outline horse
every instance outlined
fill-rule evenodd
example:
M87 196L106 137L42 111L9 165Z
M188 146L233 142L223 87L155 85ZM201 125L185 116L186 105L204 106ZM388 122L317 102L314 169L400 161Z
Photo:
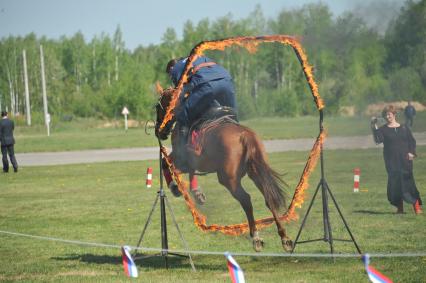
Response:
M281 241L282 246L285 251L291 251L293 244L292 240L288 237L284 228L279 219L279 210L285 206L285 191L286 183L282 180L281 175L271 168L267 162L265 150L261 141L254 131L238 123L225 121L209 127L209 129L203 133L203 137L200 141L201 151L197 152L191 146L187 146L188 152L188 168L186 173L193 174L197 172L217 173L218 182L225 187L240 204L246 215L254 249L257 253L262 250L264 244L256 227L252 204L250 195L246 192L241 183L242 178L247 174L262 194L266 205L273 215ZM176 149L177 141L177 127L173 127L175 120L171 120L160 130L161 125L171 100L173 88L159 89L160 97L156 106L156 116L155 134L159 139L166 140L171 132L172 149Z

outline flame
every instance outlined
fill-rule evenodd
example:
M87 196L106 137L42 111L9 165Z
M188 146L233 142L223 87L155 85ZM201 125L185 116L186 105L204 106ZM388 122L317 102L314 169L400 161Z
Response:
M205 50L223 50L228 47L234 45L242 47L248 50L248 52L252 53L256 52L259 44L266 42L276 42L292 46L301 64L315 102L318 109L319 110L323 109L325 105L319 94L318 87L313 77L312 66L308 63L306 55L301 45L296 37L284 35L271 35L267 36L260 36L256 37L252 36L244 37L236 37L212 41L205 41L200 43L193 48L188 58L182 75L175 90L173 92L171 101L161 125L159 126L161 131L165 126L174 116L173 111L177 104L179 95L182 91L184 84L188 82L188 74L194 63L197 58L202 55Z
M296 37L281 35L269 35L271 36L248 37L237 37L214 41L206 41L200 43L192 49L177 87L171 92L172 98L164 119L160 127L160 131L173 117L173 109L177 106L179 94L182 92L183 86L188 80L188 73L196 59L203 54L204 50L223 50L229 46L236 45L245 48L251 53L256 52L259 44L266 42L278 42L283 44L292 46L298 58L310 88L318 110L322 110L325 106L323 101L319 94L318 87L313 77L312 66L307 62L307 57L301 45ZM198 211L193 200L189 195L186 182L182 180L181 176L177 173L165 147L161 147L161 151L172 174L185 200L186 204L192 215L196 226L203 231L218 231L228 235L239 235L249 231L249 226L247 222L238 224L228 225L219 225L217 224L207 225L205 216ZM314 144L304 168L302 175L296 188L291 202L287 212L280 216L279 219L287 222L298 219L295 209L301 207L304 202L305 196L305 192L309 185L308 180L317 163L326 134L322 128ZM256 228L260 229L269 226L275 222L273 216L255 220Z

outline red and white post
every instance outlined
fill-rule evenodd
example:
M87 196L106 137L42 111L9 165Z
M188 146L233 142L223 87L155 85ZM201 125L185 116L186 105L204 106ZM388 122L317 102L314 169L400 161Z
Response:
M151 188L152 184L152 171L153 173L152 167L148 167L147 172L146 182L146 186L147 188Z
M355 168L354 171L354 183L353 192L359 192L360 173L360 168Z

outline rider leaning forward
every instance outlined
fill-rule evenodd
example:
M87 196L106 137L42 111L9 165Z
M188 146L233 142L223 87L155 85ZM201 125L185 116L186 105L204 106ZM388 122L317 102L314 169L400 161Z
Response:
M228 71L223 67L207 57L201 56L194 61L191 69L188 74L188 82L183 86L183 90L179 97L179 102L178 106L175 110L175 114L179 135L179 139L178 148L175 152L175 163L177 167L186 168L186 160L185 155L189 129L193 123L203 115L209 108L217 106L228 106L235 110L236 106L235 91L233 80ZM166 71L176 87L185 67L188 58L171 59L167 65Z

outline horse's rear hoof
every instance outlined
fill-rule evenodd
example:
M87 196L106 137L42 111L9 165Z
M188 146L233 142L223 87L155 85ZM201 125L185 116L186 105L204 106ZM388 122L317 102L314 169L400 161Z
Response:
M260 252L263 248L264 246L264 242L262 238L261 238L257 235L256 234L254 238L253 236L253 247L256 252Z
M206 197L204 193L199 190L201 189L198 189L194 191L191 191L191 193L197 204L202 205L206 202Z
M282 238L282 243L283 249L287 252L291 252L293 248L293 241L291 239L287 238L283 239Z

